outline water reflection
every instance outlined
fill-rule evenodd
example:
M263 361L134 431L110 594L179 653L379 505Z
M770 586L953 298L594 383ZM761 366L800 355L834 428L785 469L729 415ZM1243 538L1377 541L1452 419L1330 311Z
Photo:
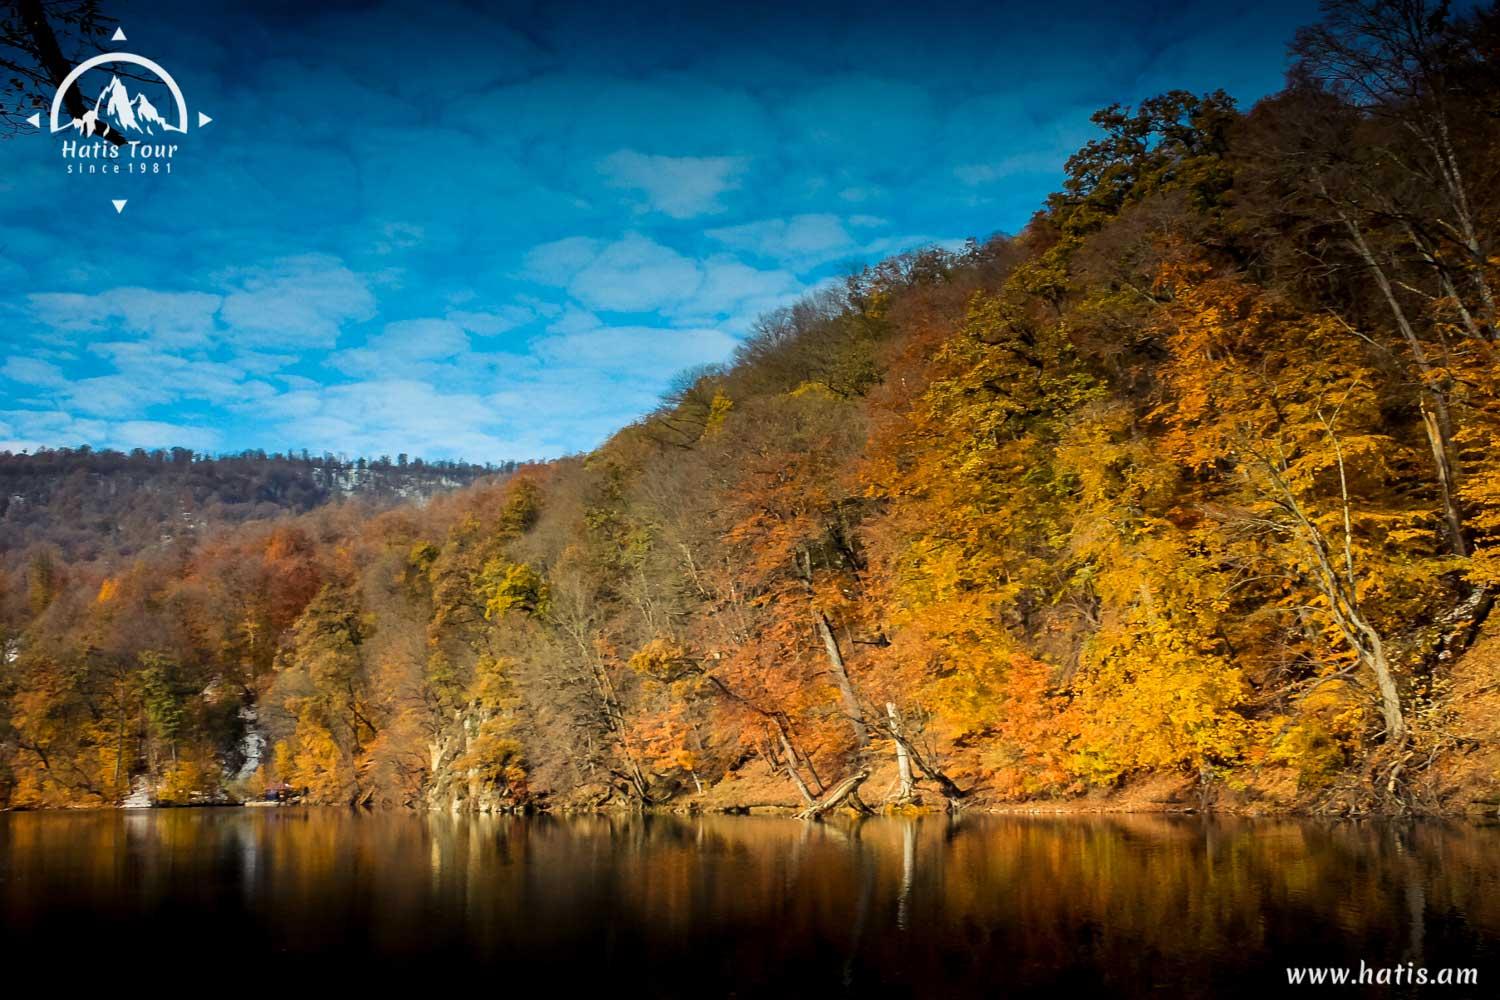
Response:
M165 974L236 976L246 973L390 984L396 976L462 987L475 973L632 993L693 996L778 994L1006 995L1064 988L1189 996L1261 995L1284 984L1287 965L1456 965L1500 976L1500 832L1435 824L1317 824L1135 817L1094 819L940 818L813 824L770 818L589 817L574 819L466 818L269 808L0 816L0 926L10 958L110 978L144 964Z

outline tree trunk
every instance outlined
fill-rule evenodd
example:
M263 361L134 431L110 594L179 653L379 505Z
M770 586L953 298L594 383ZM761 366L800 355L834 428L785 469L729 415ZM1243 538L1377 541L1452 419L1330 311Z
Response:
M1456 489L1445 436L1443 432L1437 415L1424 404L1420 407L1423 423L1433 455L1438 475L1442 501L1450 537L1450 546L1456 556L1465 557L1469 554L1461 515L1457 505Z
M823 789L822 782L811 762L801 755L791 739L789 725L784 712L765 708L737 693L720 678L698 664L694 669L697 675L707 680L724 696L756 713L769 722L775 731L786 757L785 767L789 777L809 804L814 801L814 793L803 779L798 767L805 767L819 795Z
M1492 330L1496 316L1495 297L1484 272L1489 262L1477 235L1475 222L1466 187L1453 145L1446 114L1439 109L1434 116L1434 139L1432 152L1437 160L1462 237L1461 241L1468 253L1474 281L1483 306L1486 323Z
M826 615L814 605L813 616L815 627L823 643L845 712L855 736L857 750L863 751L868 743L868 729L843 656L830 622ZM810 599L815 600L811 554L805 548L797 552L797 568Z
M649 784L629 744L628 731L622 707L605 665L594 658L583 642L575 637L575 641L594 681L607 727L616 739L627 768L625 776L629 786L643 804L650 804L652 800L649 789Z
M913 797L914 785L910 754L904 739L904 734L900 717L894 702L886 702L887 714L892 733L896 735L895 743L899 777L898 801L905 802Z
M897 745L899 766L901 756L905 756L909 764L938 786L942 793L949 802L950 808L956 808L959 801L968 794L962 789L933 762L926 759L919 749L906 732L898 714L895 718L882 723L884 730Z
M777 725L777 732L780 737L786 757L786 770L788 775L798 789L806 803L810 806L816 801L813 794L797 769L797 755L785 731Z
M826 813L836 808L848 800L859 802L857 795L858 789L869 778L869 771L862 769L837 784L824 798L796 815L798 819L817 819ZM868 806L861 811L869 812Z
M1434 249L1409 221L1403 221L1403 228L1407 234L1408 239L1437 277L1444 297L1451 300L1468 335L1476 339L1484 339L1484 334L1459 292L1446 264Z
M913 763L926 777L936 783L949 802L950 808L957 808L959 802L967 793L957 786L955 782L940 769L923 757L912 743L903 736L899 741L905 745Z
M1425 351L1395 293L1390 281L1359 226L1346 212L1339 208L1338 214L1350 236L1350 242L1371 273L1414 360L1423 386L1423 395L1431 400L1433 414L1430 420L1425 399L1423 403L1424 424L1431 440L1444 507L1444 515L1450 527L1450 545L1455 555L1466 556L1467 550L1462 515L1457 505L1457 490L1453 481L1452 444L1453 429L1446 396L1440 388L1432 384L1432 368Z
M841 651L828 619L822 612L815 610L814 615L816 625L828 656L845 711L856 739L857 749L862 750L868 745L868 730Z
M1381 703L1382 716L1386 726L1388 746L1401 747L1406 743L1407 730L1398 690L1381 638L1360 616L1358 626L1365 634L1369 648L1368 659L1375 675Z
M1278 468L1263 459L1278 493L1278 503L1292 519L1315 562L1315 578L1326 599L1334 622L1360 660L1375 677L1388 746L1403 746L1408 736L1397 683L1380 634L1363 613L1357 594L1357 578L1348 544L1351 518L1347 488L1343 492L1346 552L1345 572L1339 572L1326 536L1298 500ZM1341 483L1343 479L1342 456L1339 460Z
M62 52L56 36L48 22L44 4L39 0L17 0L15 7L32 39L39 64L51 80L54 88L60 86L72 68ZM70 88L63 96L63 105L73 119L81 119L87 111L77 86ZM117 146L124 146L128 140L111 129L102 138Z

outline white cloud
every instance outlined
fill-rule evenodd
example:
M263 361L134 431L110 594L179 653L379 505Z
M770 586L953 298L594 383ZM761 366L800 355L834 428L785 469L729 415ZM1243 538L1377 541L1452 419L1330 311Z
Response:
M706 235L733 249L776 260L792 273L803 273L836 260L865 263L918 247L934 245L949 249L962 248L964 240L911 234L877 237L872 234L857 234L856 230L875 230L889 225L886 219L869 215L855 215L843 218L830 214L805 214L787 218L770 219L707 231Z
M61 369L50 363L29 357L13 356L0 368L0 376L31 386L54 387L66 384L66 379Z
M283 393L236 408L269 426L273 439L351 454L393 454L401 451L429 456L480 459L553 457L599 442L652 407L670 376L680 369L727 358L738 341L721 327L611 326L586 309L571 305L519 354L467 351L449 353L459 342L446 340L439 319L392 325L363 348L338 353L342 369L361 378L338 385L294 384ZM382 352L379 363L359 365Z
M116 417L141 413L150 407L171 402L174 396L161 379L153 377L143 378L133 375L113 374L72 380L60 395L60 404L75 408L84 414L101 417Z
M373 249L376 254L387 255L420 245L426 234L424 227L416 224L400 222L393 222L383 226L381 230L381 238L376 241Z
M0 446L12 451L29 450L44 446L49 447L74 446L84 444L101 444L107 437L108 425L103 421L79 419L61 410L13 410L0 413L7 426L8 439Z
M0 413L0 450L21 451L49 447L70 447L86 444L97 447L118 449L184 447L205 451L216 450L221 444L218 433L210 429L160 421L134 420L115 422L78 416L64 410L15 410Z
M369 338L362 347L344 350L330 355L329 365L347 374L379 378L419 378L454 364L453 377L465 381L481 373L489 363L486 356L473 354L465 327L451 318L423 318L390 323L378 334Z
M30 296L29 301L34 315L45 324L59 330L84 333L115 329L144 334L162 346L179 347L198 346L208 341L214 334L214 317L223 300L217 295L198 292L166 292L136 287L120 287L93 294L67 293L43 293Z
M346 350L332 356L333 363L342 370L365 369L388 373L399 371L402 366L420 362L448 359L469 351L469 339L463 327L449 319L426 318L400 321L387 324L381 333L369 338L362 348Z
M91 372L77 359L59 360L38 349L3 360L0 374L32 393L0 436L9 442L137 447L179 445L205 450L229 445L301 446L360 454L415 454L482 459L554 456L597 443L653 406L669 377L680 369L728 359L754 313L791 301L803 288L786 267L758 268L725 251L695 260L640 233L628 233L614 241L578 237L536 247L525 259L528 277L567 292L558 302L519 298L504 306L481 307L475 295L450 295L436 315L388 322L359 342L334 351L350 326L374 317L377 303L395 288L328 255L306 255L216 274L218 294L116 289L92 295L38 297L29 313L97 359ZM546 330L505 350L487 349L486 340L546 320ZM183 404L207 404L211 427L192 427ZM660 319L622 324L610 322L615 313L655 313ZM255 435L228 437L236 419Z
M239 350L234 352L234 363L249 373L264 375L273 374L298 361L297 355L271 354L255 351Z
M185 357L159 349L149 342L122 341L93 344L89 350L112 360L117 374L82 380L70 385L64 394L71 408L100 415L129 415L146 406L186 399L195 399L230 403L262 398L274 391L266 383L248 378L248 370L240 364Z
M723 317L719 325L726 324L737 332L747 331L757 316L793 302L805 292L805 287L791 272L784 269L763 270L752 267L727 254L719 254L702 262L702 279L694 295L671 309L670 314L674 321L702 325Z
M541 283L565 288L577 301L590 308L618 312L647 312L677 303L693 295L702 280L697 263L674 250L637 233L631 233L608 245L589 238L575 237L539 246L526 256L525 275Z
M532 342L533 352L545 363L641 374L637 377L650 380L663 379L681 369L705 363L726 360L738 341L721 330L709 328L680 329L637 326L599 326L593 328L549 335Z
M861 203L881 196L884 192L880 188L870 185L855 185L843 189L838 192L838 197L842 200L852 203Z
M445 391L424 379L382 378L284 393L263 407L268 417L283 422L276 432L316 443L331 451L363 455L407 453L430 456L463 456L478 460L497 459L506 456L526 457L530 444L495 434L495 414L483 397L475 393Z
M642 191L646 200L645 207L676 219L684 219L723 211L725 206L719 200L720 195L739 186L738 176L744 171L745 160L737 157L677 157L645 154L622 148L599 162L599 169L613 187Z
M547 326L548 332L554 334L566 334L580 332L596 328L603 324L596 314L571 304L566 306L560 316Z
M632 233L609 245L574 275L568 286L569 292L581 303L592 308L620 312L646 312L689 297L697 291L701 278L696 262L646 237Z
M993 162L964 164L954 167L952 173L962 183L968 186L979 186L1023 174L1056 174L1068 156L1067 152L1038 151L1012 155Z
M337 258L319 253L281 259L265 266L234 270L224 276L235 289L225 296L219 316L230 329L228 340L237 345L253 347L333 347L344 324L369 319L375 314L375 301L366 278L349 269Z
M511 439L530 443L516 454L539 457L553 457L594 446L654 406L665 383L665 378L611 377L594 369L552 365L526 378L505 382L484 400L497 421L516 430Z
M598 240L586 237L572 237L536 246L526 255L523 267L523 277L541 284L558 287L566 286L573 276L597 256L603 244Z
M471 333L481 336L494 336L534 321L539 317L537 311L524 305L510 305L495 311L476 311L456 310L448 312L446 318Z
M228 270L214 277L225 293L158 291L139 287L117 287L94 293L35 293L27 299L31 315L51 330L69 334L127 333L139 335L156 347L176 350L209 349L217 340L237 349L333 347L343 325L373 317L376 304L366 276L355 273L334 256L312 254L279 259L266 265Z
M137 448L150 449L180 447L207 452L213 451L219 448L221 441L220 433L208 428L187 426L159 421L133 420L110 424L109 439L111 445L122 450Z
M591 239L573 238L538 247L527 258L527 272L534 280L564 288L582 308L571 306L563 319L576 324L585 315L591 325L600 321L587 310L633 313L659 312L673 322L696 326L729 324L735 330L747 329L755 314L786 304L802 292L804 287L792 272L783 268L758 269L725 252L697 261L635 232L606 245ZM852 242L840 225L843 243ZM755 242L746 238L741 245Z
M275 391L266 383L250 378L247 369L237 364L187 357L164 348L152 340L94 342L87 349L110 362L114 371L100 375L73 378L51 363L20 356L9 359L0 373L13 380L45 390L44 398L35 402L56 407L61 411L94 417L119 419L141 416L152 407L187 400L206 400L218 403L234 403L263 398Z
M764 220L710 230L705 234L732 249L770 258L796 270L803 270L843 257L862 253L862 245L851 232L851 228L871 228L883 224L883 220L868 216L854 216L846 221L828 212Z

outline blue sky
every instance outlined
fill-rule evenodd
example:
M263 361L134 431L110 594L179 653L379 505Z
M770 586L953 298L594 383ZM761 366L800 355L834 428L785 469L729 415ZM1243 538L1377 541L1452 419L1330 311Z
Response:
M1223 5L1037 4L721 4L177 3L107 3L128 37L110 46L160 61L213 124L182 137L172 177L78 177L61 172L58 137L28 132L0 144L0 450L46 446L242 448L490 460L550 457L591 447L650 407L676 370L727 358L760 314L894 251L1017 230L1059 182L1065 157L1090 136L1090 113L1172 88L1228 90L1246 105L1281 86L1291 32L1316 16L1312 3Z

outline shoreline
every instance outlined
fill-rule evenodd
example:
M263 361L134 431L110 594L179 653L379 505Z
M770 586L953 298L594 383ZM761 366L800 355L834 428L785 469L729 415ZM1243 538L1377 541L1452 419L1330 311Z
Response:
M1500 812L1493 803L1475 803L1484 809L1428 811L1409 810L1321 811L1305 808L1277 809L1217 808L1168 803L1085 802L1081 801L991 803L953 810L928 806L883 807L864 813L842 808L807 823L835 816L848 819L904 818L914 819L947 815L1050 818L1124 816L1154 816L1321 821L1387 820L1489 823L1500 821ZM701 807L694 805L659 805L637 808L599 806L510 809L501 810L422 808L400 805L366 805L308 802L253 802L161 803L147 806L89 805L2 808L0 814L109 812L142 813L179 810L292 809L341 810L358 813L403 813L469 817L548 817L557 818L625 816L730 817L767 817L796 818L802 808L793 804L762 804Z

